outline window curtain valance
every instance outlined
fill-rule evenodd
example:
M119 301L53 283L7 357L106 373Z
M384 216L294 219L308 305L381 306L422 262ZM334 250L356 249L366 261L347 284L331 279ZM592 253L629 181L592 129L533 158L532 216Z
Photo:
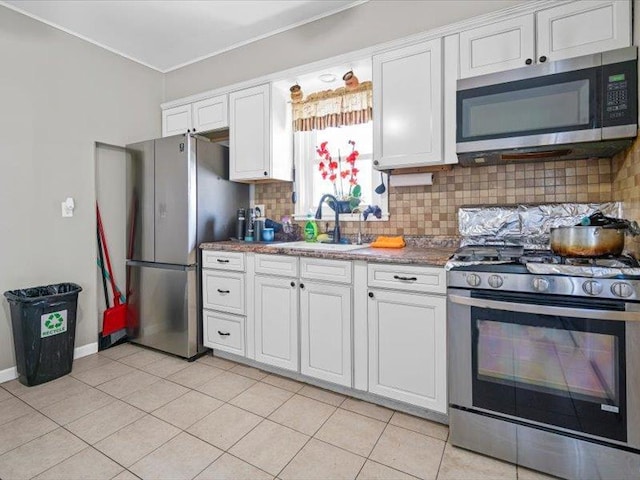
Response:
M331 127L335 127L365 123L372 119L372 82L367 81L360 84L352 90L348 90L344 87L338 89L318 92L309 95L302 101L292 104L293 112L293 125L294 131L302 131L321 130Z

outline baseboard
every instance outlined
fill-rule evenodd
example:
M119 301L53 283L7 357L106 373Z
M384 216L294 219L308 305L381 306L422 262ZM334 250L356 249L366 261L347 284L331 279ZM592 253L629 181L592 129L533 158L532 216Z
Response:
M98 341L93 343L87 344L80 347L76 347L74 350L74 359L78 359L98 352Z
M98 343L94 342L74 349L74 359L81 358L98 352ZM0 384L17 378L17 369L15 366L0 371Z
M0 371L0 383L3 383L14 379L17 378L17 368L15 367L11 367Z

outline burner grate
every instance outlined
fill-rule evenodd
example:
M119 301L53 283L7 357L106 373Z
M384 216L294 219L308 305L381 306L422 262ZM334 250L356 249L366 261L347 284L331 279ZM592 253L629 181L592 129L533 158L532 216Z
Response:
M483 245L479 246L467 246L460 249L454 254L453 259L458 261L465 262L517 262L519 258L523 255L524 249L521 247L506 247L501 245L497 246L487 245Z

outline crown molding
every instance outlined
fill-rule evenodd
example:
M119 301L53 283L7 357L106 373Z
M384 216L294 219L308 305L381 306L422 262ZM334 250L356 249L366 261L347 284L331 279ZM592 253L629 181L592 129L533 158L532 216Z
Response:
M255 78L162 103L161 108L166 109L188 104L198 101L267 83L280 81L285 79L315 72L341 64L345 64L371 57L384 52L418 43L459 33L463 31L521 15L531 14L547 8L569 3L576 0L536 0L525 2L515 6L474 17L423 32L332 57Z

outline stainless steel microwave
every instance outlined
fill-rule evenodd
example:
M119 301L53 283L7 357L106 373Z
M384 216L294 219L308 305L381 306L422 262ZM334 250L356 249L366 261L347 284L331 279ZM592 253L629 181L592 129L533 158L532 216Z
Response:
M595 157L610 157L629 145L638 132L638 90L637 47L627 48L465 79L457 81L457 152L460 163L464 165L491 164L513 161L538 161L548 159L571 159Z

